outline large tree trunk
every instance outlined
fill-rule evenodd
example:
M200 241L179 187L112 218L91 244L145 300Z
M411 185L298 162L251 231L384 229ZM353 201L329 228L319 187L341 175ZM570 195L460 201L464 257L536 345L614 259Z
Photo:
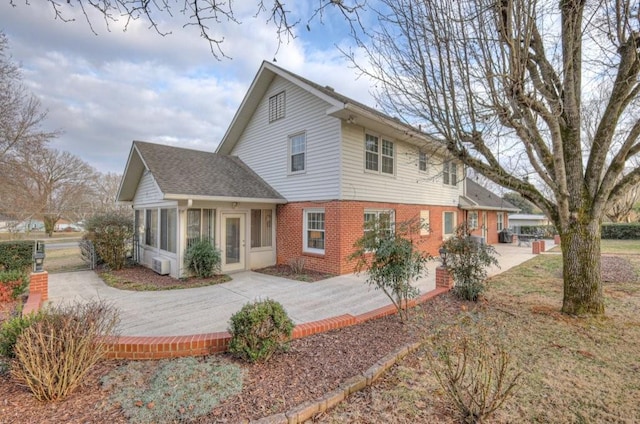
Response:
M563 256L564 295L562 311L568 314L576 315L593 314L597 315L604 314L604 305L602 287L600 242L601 234L600 220L591 220L585 223L578 221L571 223L566 231L561 235Z

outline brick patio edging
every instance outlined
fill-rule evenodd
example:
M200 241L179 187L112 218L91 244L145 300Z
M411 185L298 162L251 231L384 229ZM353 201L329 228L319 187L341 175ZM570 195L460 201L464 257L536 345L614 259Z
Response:
M405 346L379 360L365 372L357 375L345 381L336 389L327 393L323 396L312 401L305 402L292 408L285 412L262 418L251 422L255 424L297 424L302 423L320 413L323 413L344 400L350 395L371 385L391 367L408 354L417 350L422 344L417 342Z
M228 348L231 335L227 332L210 333L181 336L123 336L106 338L105 343L107 350L106 358L117 359L146 360L209 355L209 354L225 352ZM359 324L369 320L376 319L395 314L397 312L394 305L390 304L359 315L345 314L312 322L296 325L291 338L296 339L305 337L315 334ZM416 306L450 290L448 287L436 287L435 289L407 302L408 307ZM30 294L22 314L39 310L42 303L41 294L36 292Z

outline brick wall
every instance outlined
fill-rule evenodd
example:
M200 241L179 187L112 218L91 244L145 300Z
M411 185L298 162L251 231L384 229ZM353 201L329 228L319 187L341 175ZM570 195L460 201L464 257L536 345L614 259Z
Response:
M30 293L40 293L41 297L41 302L48 300L48 272L44 271L43 272L31 273L30 277L29 290Z
M486 222L483 221L483 211L478 209L478 228L472 231L471 234L477 236L483 236L482 227L485 224L487 229L486 243L491 244L497 244L499 241L497 227L497 211L486 211ZM505 228L508 228L507 217L506 211L504 214ZM466 218L468 211L463 211L462 214ZM458 223L461 224L464 220L459 219Z
M420 211L429 210L430 217L429 234L415 237L422 250L437 257L442 240L442 212L447 211L458 212L458 222L462 222L463 216L461 211L454 207L447 207L427 205L414 205L374 202L340 201L328 201L326 202L297 202L278 206L277 213L277 264L287 264L292 259L301 257L305 258L305 267L315 270L335 274L345 274L353 272L355 264L346 259L353 251L353 244L363 235L364 213L365 209L378 210L394 210L397 223L420 217ZM322 208L325 212L325 254L320 255L303 252L303 210L313 208Z

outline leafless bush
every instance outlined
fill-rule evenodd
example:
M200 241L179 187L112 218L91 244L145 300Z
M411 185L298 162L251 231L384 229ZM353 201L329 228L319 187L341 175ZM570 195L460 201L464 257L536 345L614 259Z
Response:
M482 330L471 333L456 326L451 329L442 331L431 339L431 355L426 356L439 383L461 417L462 421L469 424L486 422L513 394L521 373L513 367L510 355L505 347L486 336Z
M291 269L292 272L296 274L302 274L304 270L305 264L305 258L301 257L296 257L298 258L294 258L289 261L289 265Z
M93 302L85 304L77 303L72 305L56 307L45 311L42 319L25 329L18 339L14 349L15 357L11 370L12 375L27 386L38 400L47 401L64 399L79 385L90 370L105 355L105 347L101 340L105 336L113 335L119 321L117 309L102 302Z

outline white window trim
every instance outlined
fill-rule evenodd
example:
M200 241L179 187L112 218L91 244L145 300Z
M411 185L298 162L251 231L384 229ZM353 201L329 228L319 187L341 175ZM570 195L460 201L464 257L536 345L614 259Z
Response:
M418 171L423 174L427 173L429 169L428 156L426 152L419 150L418 151ZM423 171L420 167L420 166L423 161L421 159L422 154L423 156L424 154L425 161L424 159L425 168Z
M378 133L370 131L365 131L365 134L363 142L363 166L364 172L392 177L396 176L397 168L397 158L398 154L397 149L398 149L397 142L391 138L382 136ZM367 141L366 137L367 135L375 137L378 139L378 149L377 153L378 157L378 169L376 170L367 169L366 157L367 151L366 145ZM382 172L382 161L383 157L390 157L383 154L383 147L384 141L392 143L393 149L393 173Z
M447 239L451 237L455 234L456 226L457 228L457 212L455 211L443 211L442 214L442 227L443 239ZM452 233L449 233L451 234L445 232L446 227L445 222L445 214L447 214L448 213L453 213Z
M469 227L469 229L474 230L479 228L479 215L478 211L469 211L468 215L467 224Z
M504 212L497 212L497 231L502 231L505 227L504 222L505 224L505 222L504 218L505 214Z
M457 188L460 182L458 176L458 164L450 159L443 162L443 176L442 181L443 185L453 188ZM444 177L444 172L446 166L449 182L445 182ZM452 165L455 166L455 173L452 173L450 169ZM456 177L455 178L455 184L452 184L452 176Z
M288 175L295 175L302 174L306 173L307 167L307 138L306 131L302 131L288 136L288 146L287 169ZM295 137L303 135L305 144L304 149L304 160L303 169L299 171L292 171L291 161L292 155L292 141Z
M326 227L326 213L324 208L312 208L308 209L303 209L303 252L308 253L323 255L325 254L327 238ZM324 231L325 239L324 237L325 245L325 249L321 249L311 248L308 247L308 213L325 213L325 227Z

